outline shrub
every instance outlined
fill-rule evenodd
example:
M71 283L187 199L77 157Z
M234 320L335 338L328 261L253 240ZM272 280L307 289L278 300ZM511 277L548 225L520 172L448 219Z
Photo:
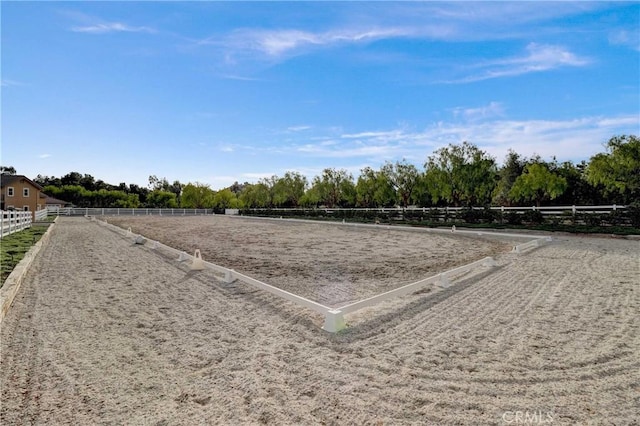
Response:
M522 223L522 215L516 212L512 211L511 211L509 212L508 212L504 215L506 220L508 224L513 225L521 225Z
M541 224L545 222L544 218L542 214L539 210L532 210L530 211L526 211L523 215L523 221L532 224Z

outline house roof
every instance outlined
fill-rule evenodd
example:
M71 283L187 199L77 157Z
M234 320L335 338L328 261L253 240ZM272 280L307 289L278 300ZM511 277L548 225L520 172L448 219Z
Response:
M43 194L43 195L45 199L45 205L48 204L59 204L63 205L72 204L68 202L63 200L61 200L56 198L45 194Z
M23 175L12 175L2 174L0 177L0 187L4 187L14 183L19 182L25 181L40 191L44 188L38 184L30 179Z

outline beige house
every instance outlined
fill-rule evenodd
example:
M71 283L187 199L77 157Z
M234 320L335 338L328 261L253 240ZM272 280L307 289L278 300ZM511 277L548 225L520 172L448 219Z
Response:
M33 220L35 220L35 211L41 210L46 208L45 201L46 196L42 192L42 187L28 178L22 175L10 175L2 174L0 177L0 210L10 210L31 211L33 216Z

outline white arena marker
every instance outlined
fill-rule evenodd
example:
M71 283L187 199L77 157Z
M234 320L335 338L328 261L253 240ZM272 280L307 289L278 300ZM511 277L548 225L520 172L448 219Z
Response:
M497 262L492 257L488 257L484 259L483 266L488 267L493 267L497 266Z
M225 283L229 283L233 282L233 271L232 269L228 269L225 273L224 281Z
M205 265L203 260L201 256L201 253L199 249L196 249L194 253L193 260L190 269L193 270L203 270L205 269Z
M442 288L446 288L450 287L450 282L446 275L445 274L441 274L439 275L438 286Z
M132 231L130 226L127 230L127 236L131 236L132 235Z
M180 252L179 257L177 260L179 262L181 262L187 260L189 257L184 251L182 252Z
M451 232L455 232L456 231L456 227L454 224L451 229Z
M346 325L342 311L338 310L328 310L325 315L325 322L323 328L323 330L333 333L337 332L347 327Z

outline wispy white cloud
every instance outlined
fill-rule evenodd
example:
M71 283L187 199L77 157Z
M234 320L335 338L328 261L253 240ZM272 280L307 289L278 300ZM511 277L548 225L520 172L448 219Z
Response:
M153 33L157 31L152 28L144 26L133 26L119 22L108 22L106 23L98 23L90 25L72 27L70 31L82 33L97 34L102 34L118 32L130 32Z
M337 138L327 137L327 143L304 143L291 147L300 155L318 158L363 159L372 163L405 158L420 164L437 149L452 143L456 144L466 141L473 143L502 161L510 148L525 156L539 155L546 159L555 156L562 161L566 160L579 161L603 150L603 143L615 134L626 133L635 133L640 126L640 119L635 115L612 117L591 116L567 120L506 120L496 119L433 123L422 131L414 131L404 128L385 131L368 131L350 134L344 134Z
M616 45L620 45L625 46L637 51L640 51L640 28L636 28L631 30L622 29L614 31L610 34L608 39L611 44Z
M51 157L51 154L45 153L46 154L42 154L38 156L38 158L43 159L45 159Z
M459 117L471 121L481 120L491 118L504 116L504 106L499 102L491 102L487 105L475 108L455 107L452 111L455 118Z
M345 27L335 28L323 31L311 31L292 28L286 29L271 30L256 28L237 29L226 35L217 35L193 41L196 46L212 46L223 50L223 62L228 65L237 65L240 58L259 59L274 61L281 60L317 49L326 49L341 46L358 44L362 45L382 40L405 38L420 38L443 39L451 37L455 31L452 27L447 25L424 23L414 26L392 25L374 25L370 27Z
M1 82L1 86L4 87L9 87L24 86L25 84L21 82L15 80L7 79L2 79Z
M353 29L341 29L322 32L314 32L295 29L273 30L251 29L238 30L229 35L225 40L212 39L202 40L199 44L224 44L233 48L260 52L271 57L278 57L304 48L353 43L363 43L390 38L405 37L411 35L412 30L400 28L375 28L359 30Z
M313 127L306 125L300 125L298 126L291 126L287 128L287 131L290 132L299 132L309 130Z
M272 176L277 173L269 172L263 172L261 173L242 173L241 176L243 179L256 180L262 179L264 178L268 178Z
M231 74L223 74L219 76L224 79L230 80L243 81L263 81L262 79L249 77Z
M592 62L589 58L579 56L565 48L561 46L531 43L526 46L526 54L521 56L484 62L472 65L468 68L480 70L461 78L448 81L446 83L467 83L503 77L511 77L530 73L546 71L563 67L575 67L586 66Z

